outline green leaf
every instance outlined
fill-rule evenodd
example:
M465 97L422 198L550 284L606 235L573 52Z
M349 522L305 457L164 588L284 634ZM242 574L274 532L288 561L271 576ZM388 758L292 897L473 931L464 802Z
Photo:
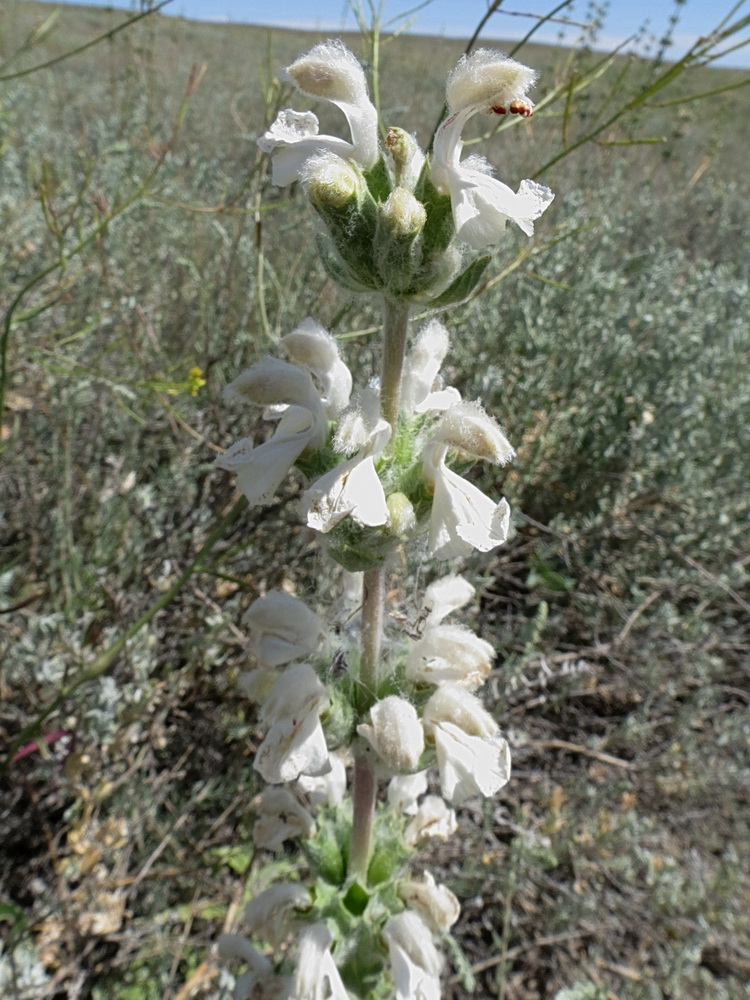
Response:
M461 301L468 297L480 281L492 257L488 255L476 259L450 284L448 288L429 302L430 308L441 308Z
M377 162L371 169L363 171L363 175L367 184L367 186L374 200L382 202L386 200L391 192L391 185L384 158L381 156Z
M364 912L368 905L370 898L368 893L359 883L355 882L349 889L344 898L344 904L348 911L355 916L361 916Z
M227 866L238 874L243 875L247 872L252 860L252 851L246 847L234 846L224 846L215 848L210 852L220 863Z
M28 922L26 916L25 911L20 907L13 903L5 902L0 902L0 922L4 921L12 925L13 928L24 929Z

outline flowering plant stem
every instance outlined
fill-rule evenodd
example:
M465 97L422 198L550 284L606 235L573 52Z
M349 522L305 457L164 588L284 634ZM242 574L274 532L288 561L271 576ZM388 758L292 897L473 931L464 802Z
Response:
M384 337L381 376L381 410L383 418L391 425L392 430L391 445L395 441L400 405L402 376L405 354L409 315L409 303L405 301L386 297L384 301Z
M381 374L381 413L393 429L392 443L395 438L400 403L402 377L406 347L410 304L401 300L384 298L384 332ZM383 566L363 573L362 637L360 681L367 694L376 695L380 678L380 653L385 601L385 571ZM377 792L377 782L369 758L361 753L355 757L354 772L352 834L349 865L350 873L365 881L369 857L371 835Z

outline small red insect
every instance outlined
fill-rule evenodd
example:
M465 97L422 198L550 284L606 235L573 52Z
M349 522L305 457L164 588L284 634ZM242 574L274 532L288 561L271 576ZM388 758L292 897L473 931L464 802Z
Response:
M532 115L533 111L532 107L524 102L520 101L512 101L509 106L510 113L519 115L523 117L528 117Z

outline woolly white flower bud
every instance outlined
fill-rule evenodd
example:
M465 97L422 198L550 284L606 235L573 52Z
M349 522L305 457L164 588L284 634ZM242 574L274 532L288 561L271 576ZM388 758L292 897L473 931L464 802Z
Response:
M316 650L323 639L324 629L322 621L304 602L280 591L273 591L256 600L248 609L243 620L250 632L247 648L264 667L274 667L282 665Z
M417 913L434 934L447 933L460 915L460 904L455 895L443 884L437 885L431 873L426 871L421 878L400 883L398 890L399 895L409 908Z
M288 789L268 786L258 798L255 811L257 818L253 827L253 843L255 847L276 851L282 849L285 841L309 836L314 827L314 821L311 815Z
M320 209L340 209L357 199L364 183L359 173L344 159L332 152L322 152L309 158L300 172L300 178L313 205Z
M408 701L392 694L376 703L369 711L373 725L361 724L357 727L359 734L368 740L388 767L397 773L412 772L417 768L424 746L424 733L415 708Z
M298 911L308 910L312 904L312 896L301 884L283 883L272 886L251 899L245 907L244 917L250 934L269 941L276 950L291 933Z
M447 410L438 423L431 440L473 458L480 459L503 465L514 457L515 452L495 420L488 415L478 403L462 402Z
M417 520L413 505L406 495L400 492L394 492L388 496L386 500L388 513L388 524L390 532L397 537L403 538L413 531L417 525Z
M414 136L397 127L390 127L387 132L385 143L387 150L391 156L397 185L413 191L418 180L424 164L425 157Z
M402 187L396 187L388 197L381 210L381 217L389 229L400 236L416 236L424 227L427 217L425 208L410 191Z

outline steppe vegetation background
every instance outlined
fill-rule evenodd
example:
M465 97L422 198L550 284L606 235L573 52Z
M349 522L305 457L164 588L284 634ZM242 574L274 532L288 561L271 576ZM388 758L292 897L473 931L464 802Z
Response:
M210 947L263 877L250 863L256 717L233 683L244 664L242 613L257 596L276 586L305 597L319 569L315 541L294 516L292 483L271 511L237 505L233 479L212 469L217 452L261 425L221 399L222 387L309 313L346 341L347 360L361 372L374 368L370 337L379 320L368 302L335 288L314 255L314 221L301 191L274 189L254 140L278 107L293 103L277 72L320 37L309 33L192 23L154 13L75 56L23 75L124 22L123 12L9 1L0 10L0 295L4 402L0 475L0 743L6 756L0 784L0 996L19 999L178 1000L227 996ZM477 626L498 647L491 706L513 745L514 777L496 800L461 810L460 837L434 850L430 863L464 903L446 996L535 1000L746 1000L750 995L750 377L750 112L747 71L695 67L656 88L670 68L657 42L647 59L535 45L531 40L517 55L540 72L534 120L481 144L507 183L536 176L558 193L532 241L509 230L480 294L443 316L454 337L447 380L497 416L520 453L510 469L481 481L488 493L507 496L516 514L512 542L471 565L481 579ZM414 130L425 145L440 114L445 77L464 47L460 41L404 36L382 42L379 81L383 120ZM395 594L404 616L415 614L418 581ZM628 104L627 112L576 149L576 143ZM354 35L346 43L366 60L373 53ZM322 114L323 132L342 127Z

